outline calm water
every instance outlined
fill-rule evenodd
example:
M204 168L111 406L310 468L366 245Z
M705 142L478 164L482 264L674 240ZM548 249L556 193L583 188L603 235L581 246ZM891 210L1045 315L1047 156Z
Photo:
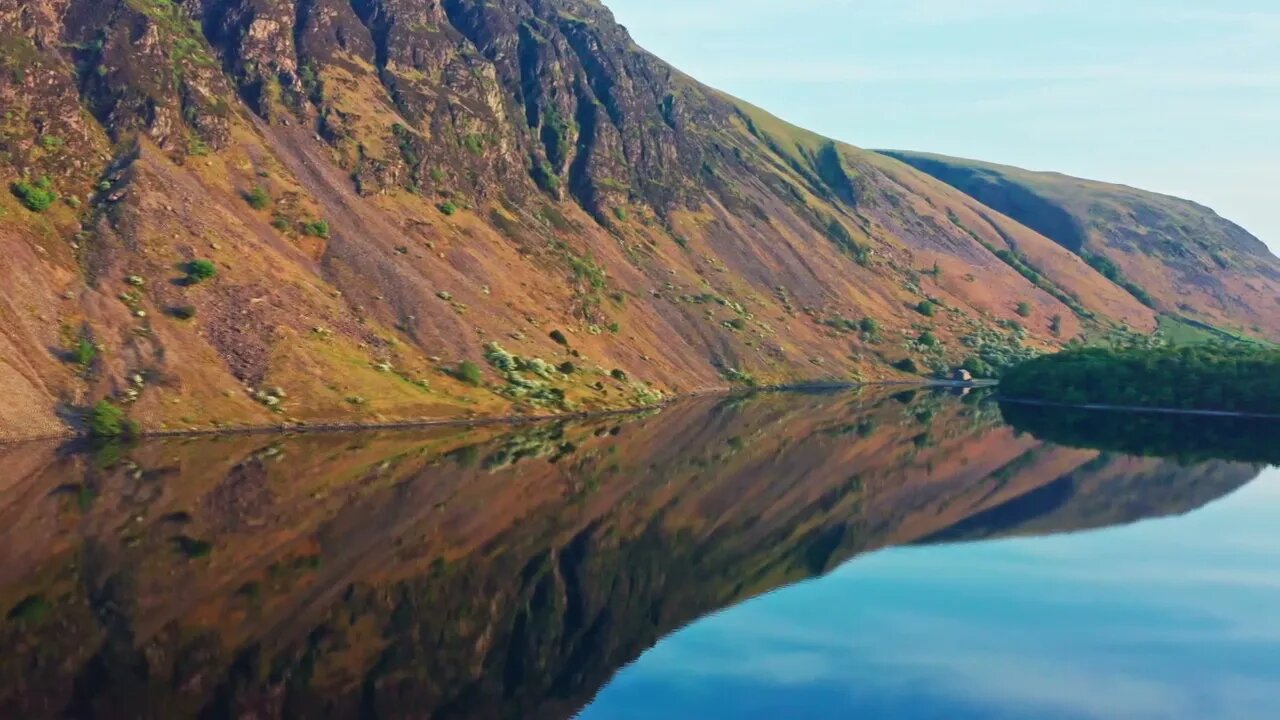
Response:
M1280 473L1272 470L1276 427L1006 410L980 398L919 391L767 395L686 402L656 413L570 423L330 435L155 440L130 447L0 446L0 717L753 718L1272 718L1280 699Z

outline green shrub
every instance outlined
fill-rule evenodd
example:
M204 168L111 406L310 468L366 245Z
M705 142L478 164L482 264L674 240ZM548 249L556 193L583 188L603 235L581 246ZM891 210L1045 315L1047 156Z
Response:
M102 438L112 438L131 437L138 434L137 424L126 417L125 412L104 398L94 405L90 410L87 418L89 431L93 437Z
M197 310L194 306L188 305L169 307L169 314L173 317L180 320L189 320L195 317L197 313Z
M863 319L859 323L859 330L863 336L872 337L878 336L880 331L880 324L873 318L868 317Z
M934 317L936 310L936 304L929 300L924 300L916 305L915 310L920 314L926 317Z
M245 194L245 199L252 208L256 210L265 210L271 203L271 198L265 189L260 186L255 186L252 190Z
M915 374L919 372L918 366L912 358L905 358L894 363L893 367L903 372Z
M291 225L289 219L282 216L277 216L271 220L272 227L282 232L288 231Z
M568 375L573 375L576 371L576 367L572 362L566 361L557 366L557 370L563 374Z
M1062 330L1063 317L1059 314L1052 317L1050 323L1050 332L1056 337L1061 336Z
M932 331L925 331L917 338L920 345L931 348L936 347L940 345L940 341Z
M615 321L608 324L607 328L611 333L615 334L619 333L621 328L620 323Z
M1030 303L1024 301L1019 303L1016 308L1016 311L1018 315L1024 318L1028 318L1033 314L1033 309Z
M45 135L40 138L40 146L45 150L51 152L55 152L62 149L65 145L65 141L60 137L49 135Z
M211 279L217 275L217 271L216 267L212 261L204 259L198 259L186 263L185 268L188 282L194 284Z
M453 201L446 201L438 206L439 210L446 216L454 216L459 210L458 206Z
M457 379L468 384L475 386L481 385L483 381L483 375L480 366L473 362L469 361L462 361L452 370L451 374Z
M303 223L302 228L304 234L322 239L328 239L330 236L330 227L326 220L320 219L309 221Z
M484 137L479 134L473 133L467 135L464 139L464 145L469 153L477 157L484 155L485 142Z
M33 212L42 213L54 204L59 198L51 180L46 175L33 183L23 180L13 183L12 192L22 203L27 209Z
M624 207L615 207L613 210L614 214L618 221L623 222L627 222L629 215L629 211Z
M624 370L620 369L615 369L611 371L610 376L614 379L620 382L626 382L628 379L628 375Z
M91 366L97 357L98 351L93 342L86 338L81 338L76 344L72 351L72 356L74 363L85 368Z
M569 343L568 339L564 333L558 329L550 331L549 337L556 343L567 347Z

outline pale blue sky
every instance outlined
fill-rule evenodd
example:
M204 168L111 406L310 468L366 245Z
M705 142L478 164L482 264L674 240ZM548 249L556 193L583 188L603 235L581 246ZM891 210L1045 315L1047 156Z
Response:
M862 147L934 151L1124 183L1194 199L1243 225L1280 252L1280 2L1269 0L753 0L605 0L639 43L702 81L753 102L797 124Z

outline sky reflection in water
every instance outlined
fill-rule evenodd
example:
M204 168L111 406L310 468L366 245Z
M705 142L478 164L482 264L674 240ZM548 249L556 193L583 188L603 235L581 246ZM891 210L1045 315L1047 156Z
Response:
M583 720L673 717L775 718L779 717L1006 718L1096 718L1138 720L1176 718L1273 718L1280 688L1280 470L1270 470L1245 488L1189 515L1076 534L942 546L896 548L857 558L824 578L774 592L698 622L667 639L622 671L581 714Z

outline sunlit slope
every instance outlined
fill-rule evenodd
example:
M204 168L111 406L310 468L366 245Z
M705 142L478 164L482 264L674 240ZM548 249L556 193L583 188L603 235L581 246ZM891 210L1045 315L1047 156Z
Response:
M1190 201L1124 186L976 161L922 153L887 151L883 154L897 158L967 193L975 199L1031 227L1088 260L1132 294L1164 314L1180 316L1232 330L1280 339L1280 262L1257 237L1208 208Z

